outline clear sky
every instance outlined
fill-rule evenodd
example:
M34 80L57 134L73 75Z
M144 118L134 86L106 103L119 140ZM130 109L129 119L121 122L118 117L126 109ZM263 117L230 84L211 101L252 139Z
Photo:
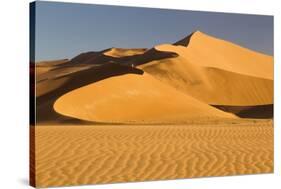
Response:
M35 29L36 33L35 38L36 53L35 57L36 61L68 58L72 58L80 53L90 51L99 51L110 47L133 48L150 48L158 44L167 43L173 43L183 38L192 32L198 30L216 37L227 40L248 48L264 53L273 55L273 17L271 16L220 13L178 10L126 7L68 3L63 3L36 1L36 25Z

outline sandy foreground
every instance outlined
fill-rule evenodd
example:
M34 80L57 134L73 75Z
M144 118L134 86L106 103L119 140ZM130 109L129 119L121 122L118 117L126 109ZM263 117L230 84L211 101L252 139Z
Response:
M35 132L35 154L36 162L35 166L37 187L94 184L124 182L187 178L210 176L220 176L246 174L267 173L273 172L273 125L272 120L236 120L234 121L225 123L225 121L213 123L197 123L185 125L135 125L131 126L127 125L76 126L45 126L33 127Z

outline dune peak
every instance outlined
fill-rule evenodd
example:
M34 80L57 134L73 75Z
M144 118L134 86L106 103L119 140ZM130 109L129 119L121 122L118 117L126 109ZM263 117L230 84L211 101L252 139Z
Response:
M195 31L191 33L193 34L205 34L203 32L199 30L195 30Z
M199 30L195 30L195 31L191 33L182 39L173 44L174 45L178 45L186 47L189 45L191 38L195 37L193 36L207 35L205 34Z

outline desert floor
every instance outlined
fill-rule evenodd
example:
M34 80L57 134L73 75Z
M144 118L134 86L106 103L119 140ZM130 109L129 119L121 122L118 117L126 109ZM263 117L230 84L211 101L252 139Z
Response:
M220 176L246 174L267 173L273 172L273 121L253 119L249 120L241 119L237 120L195 123L180 125L96 125L39 126L33 127L35 129L36 187L93 184L170 179L188 178L208 176Z

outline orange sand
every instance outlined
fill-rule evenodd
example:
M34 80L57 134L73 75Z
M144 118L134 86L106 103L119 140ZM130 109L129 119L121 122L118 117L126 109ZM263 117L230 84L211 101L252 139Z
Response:
M75 90L62 96L55 102L54 107L55 111L63 115L77 118L89 121L105 122L110 123L168 123L187 122L185 120L217 117L228 118L235 118L233 114L226 113L201 102L162 83L147 74L142 75L128 74L127 75L119 76L97 82Z
M124 126L60 126L36 126L36 173L37 187L92 184L168 179L190 178L208 176L220 176L244 174L269 173L273 172L273 131L272 122L268 121L253 120L245 123L235 121L231 124L226 124L222 122L214 124L172 125L169 126L165 125L158 126L154 125Z
M36 176L30 180L35 181L37 187L59 186L167 179L189 178L207 176L220 176L242 174L269 173L273 172L273 57L259 53L197 31L191 35L173 44L158 45L151 49L132 49L112 48L101 51L82 53L70 60L47 61L36 64L36 127L31 127L31 166L31 175ZM242 119L242 115L247 118L264 118L262 119Z

